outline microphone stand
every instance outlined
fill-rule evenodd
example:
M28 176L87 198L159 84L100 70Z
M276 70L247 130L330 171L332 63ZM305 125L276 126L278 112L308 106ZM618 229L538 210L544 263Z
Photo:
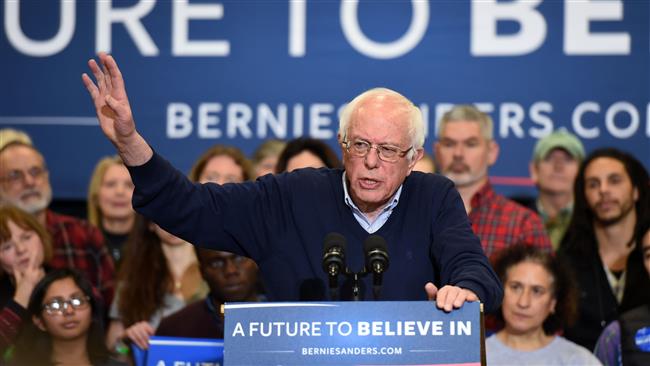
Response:
M365 277L368 273L365 268L360 272L351 272L347 267L345 273L347 278L352 280L352 301L361 301L360 280Z

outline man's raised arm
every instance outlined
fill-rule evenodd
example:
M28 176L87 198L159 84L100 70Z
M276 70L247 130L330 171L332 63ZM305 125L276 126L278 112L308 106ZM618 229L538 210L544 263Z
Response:
M101 69L94 59L88 60L88 65L96 80L96 85L86 73L82 74L82 80L94 103L98 119L103 132L116 147L125 164L129 166L138 166L147 162L153 156L153 151L141 135L137 132L128 99L123 77L113 57L102 52L99 56L99 60L102 65Z

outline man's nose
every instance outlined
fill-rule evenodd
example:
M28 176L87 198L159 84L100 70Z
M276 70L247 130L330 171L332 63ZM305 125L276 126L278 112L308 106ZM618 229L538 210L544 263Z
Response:
M464 149L462 145L463 144L456 144L453 149L453 153L454 157L462 157L464 154Z
M367 168L374 168L378 166L379 162L378 150L374 149L374 151L373 152L373 147L370 147L364 159L364 164L365 164Z

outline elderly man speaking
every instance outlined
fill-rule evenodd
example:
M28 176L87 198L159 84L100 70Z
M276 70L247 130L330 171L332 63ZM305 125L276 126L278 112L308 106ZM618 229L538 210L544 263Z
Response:
M328 278L322 269L323 248L321 244L328 233L337 232L347 239L346 262L351 271L360 272L364 266L363 243L372 232L386 239L391 266L383 275L380 300L436 300L437 306L446 311L461 307L465 301L483 301L488 311L497 309L502 297L502 287L484 255L478 238L473 234L462 202L452 182L440 176L412 172L412 168L423 153L424 129L420 110L399 93L383 88L369 90L351 101L341 115L338 137L343 155L344 169L303 169L275 176L267 175L254 182L221 185L192 183L152 149L136 129L123 78L113 57L100 52L99 59L102 67L93 59L88 64L97 83L84 73L82 80L93 100L102 130L116 148L128 167L136 188L133 199L135 209L167 230L198 246L231 252L252 258L259 266L270 300L298 300L305 286L322 287ZM360 299L371 299L372 277L368 276L360 280ZM341 299L348 299L349 294L342 291Z

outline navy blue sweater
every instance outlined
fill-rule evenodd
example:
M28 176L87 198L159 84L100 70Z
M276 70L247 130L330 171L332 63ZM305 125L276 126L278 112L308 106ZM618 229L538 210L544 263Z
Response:
M322 241L329 232L339 232L347 238L346 264L353 271L361 271L364 265L363 242L369 235L356 221L349 207L345 205L342 183L342 170L306 169L276 176L268 175L255 181L238 184L194 184L161 157L155 153L153 158L142 166L129 168L136 188L133 199L135 209L170 232L198 246L227 251L247 256L256 261L260 269L269 300L286 301L320 297L308 292L324 290L327 277L322 268ZM399 202L387 222L375 233L386 239L390 258L390 267L384 276L380 300L426 300L425 283L430 281L439 286L449 284L469 289L476 293L488 311L498 308L502 297L502 287L483 252L479 240L473 233L462 202L451 181L443 177L414 172L405 180ZM364 288L372 289L369 275L364 281ZM372 291L365 291L364 299L372 299Z

